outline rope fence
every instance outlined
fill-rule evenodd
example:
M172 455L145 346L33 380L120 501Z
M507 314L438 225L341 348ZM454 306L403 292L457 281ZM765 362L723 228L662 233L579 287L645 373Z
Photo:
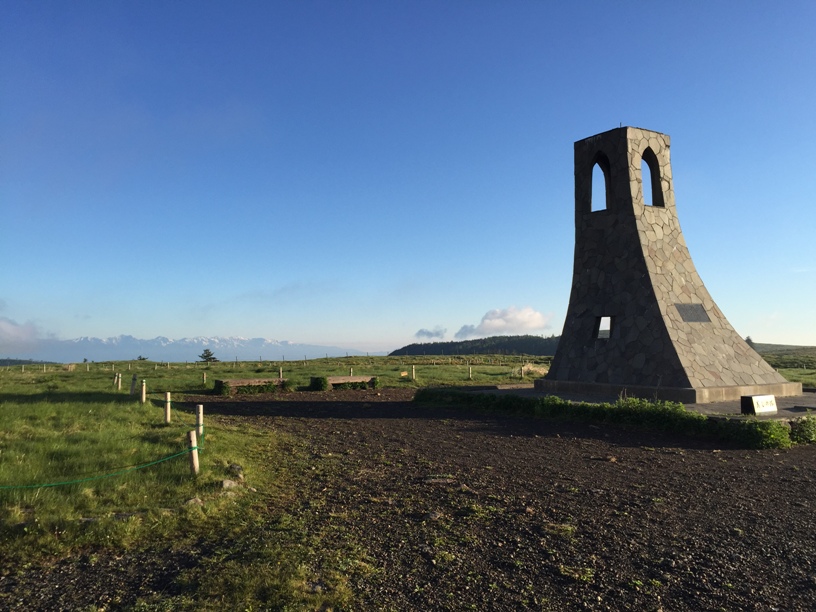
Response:
M196 405L196 421L195 425L185 422L184 418L178 420L184 428L192 428L187 430L188 446L185 450L139 465L126 467L109 473L64 481L48 483L21 485L0 485L0 491L7 490L19 490L47 488L72 485L115 477L131 472L147 468L188 454L190 458L190 468L193 475L198 475L199 469L198 450L204 450L204 440L205 428L203 422L203 405ZM167 406L165 418L166 424L170 425L170 393L166 393ZM176 415L185 414L178 410L174 410Z
M178 453L147 463L131 467L107 474L72 480L52 483L25 485L0 485L0 490L29 489L55 487L76 484L109 478L145 468L197 451L200 448L196 446L188 448Z

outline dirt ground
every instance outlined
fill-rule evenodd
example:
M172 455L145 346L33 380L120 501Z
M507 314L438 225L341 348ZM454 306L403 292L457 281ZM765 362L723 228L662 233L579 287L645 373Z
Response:
M656 434L423 407L410 403L411 391L374 391L295 394L280 401L209 403L208 410L254 421L294 434L307 445L317 466L334 466L302 492L300 511L333 525L339 547L350 539L361 542L375 571L360 577L355 584L363 609L445 609L514 610L524 608L622 610L813 610L816 606L816 448L757 451L723 448L699 441Z
M816 448L799 447L788 450L740 450L682 437L419 406L411 402L412 391L386 389L227 398L193 398L190 403L205 403L207 412L231 423L249 422L291 434L315 464L314 477L304 482L290 513L308 513L310 524L327 533L325 548L362 550L365 561L348 569L359 610L814 610L816 604Z

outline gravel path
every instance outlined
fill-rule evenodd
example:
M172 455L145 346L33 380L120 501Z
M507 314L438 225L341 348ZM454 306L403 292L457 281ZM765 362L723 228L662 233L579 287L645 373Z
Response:
M359 562L347 568L360 610L816 610L816 448L746 451L678 437L576 424L562 424L413 405L409 389L372 391L341 391L244 398L191 398L191 403L206 403L207 413L231 423L249 422L292 434L296 445L311 458L313 468L288 512L307 517L312 528L328 534L322 543L326 549L354 551ZM66 580L59 600L116 608L108 602L94 601L86 581L75 581L84 590L71 600L74 581ZM108 582L122 591L113 601L132 602L145 578L137 576L130 582ZM79 566L81 560L58 563L59 574L37 573L44 589ZM96 566L93 580L106 583L105 566Z

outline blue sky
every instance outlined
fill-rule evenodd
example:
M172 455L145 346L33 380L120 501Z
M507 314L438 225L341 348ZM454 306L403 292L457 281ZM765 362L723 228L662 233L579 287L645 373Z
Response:
M816 146L816 2L491 2L483 1L41 2L7 0L0 13L0 343L23 338L133 335L137 337L245 336L373 350L392 350L416 340L508 333L560 334L569 298L573 250L573 142L624 124L663 132L672 136L672 163L679 218L695 264L710 293L738 332L763 342L816 345Z

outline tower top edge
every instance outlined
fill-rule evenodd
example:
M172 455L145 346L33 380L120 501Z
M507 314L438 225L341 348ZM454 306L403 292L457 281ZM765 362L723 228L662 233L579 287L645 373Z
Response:
M668 135L664 133L635 126L621 126L621 127L608 130L574 142L576 144L589 141L617 133L627 133L631 130L638 130L642 132L664 136L668 137Z

